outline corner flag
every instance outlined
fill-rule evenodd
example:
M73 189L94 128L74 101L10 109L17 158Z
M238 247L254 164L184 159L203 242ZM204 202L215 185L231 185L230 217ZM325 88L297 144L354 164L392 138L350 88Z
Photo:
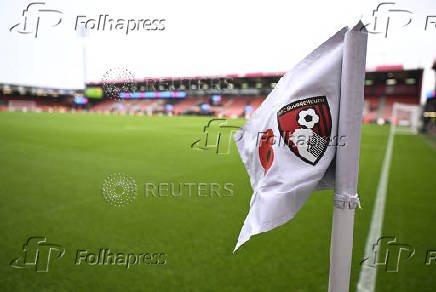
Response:
M340 209L346 208L353 209L359 203L357 195L357 184L358 162L363 103L363 94L367 33L360 21L353 29L345 27L316 49L282 77L277 85L254 114L234 136L241 158L250 177L250 182L254 192L251 199L249 212L245 220L234 251L256 234L268 231L285 223L294 217L301 208L311 193L316 190L335 189L335 206ZM338 144L338 138L343 142Z

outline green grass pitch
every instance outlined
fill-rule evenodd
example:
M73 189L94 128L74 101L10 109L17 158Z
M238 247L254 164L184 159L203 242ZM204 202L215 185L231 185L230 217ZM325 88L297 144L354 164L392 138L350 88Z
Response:
M104 115L98 114L0 113L0 182L1 206L0 291L295 291L326 291L328 286L330 236L332 213L332 191L315 192L294 219L273 231L255 236L236 253L232 254L243 221L248 211L251 192L248 176L233 143L229 155L218 155L213 151L200 151L191 148L191 144L202 136L203 127L210 119L195 117L160 117ZM436 263L425 265L425 254L428 249L436 250L436 155L434 147L419 135L396 135L394 145L382 235L396 236L399 242L410 244L417 250L414 257L402 263L398 272L390 274L379 267L377 278L377 291L434 291L436 284ZM356 212L351 284L352 292L356 288L378 182L389 130L389 126L363 125L360 162L359 192L363 208ZM31 267L16 269L9 266L10 262L23 254L22 246L29 236L46 236L48 242L61 245L66 251L64 256L50 263L48 272L37 272ZM106 247L115 253L165 253L166 264L162 265L133 265L128 269L123 265L75 265L76 251L80 249L95 253ZM233 196L188 196L185 192L179 197L144 197L144 183L233 183ZM106 176L121 171L134 178L138 187L137 200L122 208L113 207L103 200L101 188ZM231 120L228 124L241 125L244 120Z

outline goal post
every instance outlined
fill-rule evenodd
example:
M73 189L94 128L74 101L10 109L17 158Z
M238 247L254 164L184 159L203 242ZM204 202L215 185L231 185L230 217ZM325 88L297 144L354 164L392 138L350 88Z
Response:
M418 134L419 127L421 126L421 118L420 120L421 112L421 106L417 105L413 105L400 103L393 103L392 123L395 127L395 132L401 134Z
M8 111L21 111L25 112L34 110L36 107L36 101L30 100L9 100L8 103Z

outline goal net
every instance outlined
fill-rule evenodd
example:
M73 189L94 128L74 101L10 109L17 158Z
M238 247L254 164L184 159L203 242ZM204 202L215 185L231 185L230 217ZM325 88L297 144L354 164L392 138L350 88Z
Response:
M395 127L395 133L404 134L417 134L421 123L420 119L421 111L421 107L418 105L413 105L398 103L394 103L393 108L392 119L392 123Z

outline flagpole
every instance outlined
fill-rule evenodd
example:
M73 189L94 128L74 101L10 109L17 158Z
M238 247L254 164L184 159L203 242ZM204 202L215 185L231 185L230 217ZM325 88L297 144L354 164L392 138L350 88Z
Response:
M330 257L329 292L345 292L349 291L353 243L353 234L355 207L360 205L357 193L357 188L359 161L359 153L363 106L367 37L367 33L361 21L355 27L346 33L344 41L341 84L341 95L339 107L338 133L337 137L335 191L332 225Z
M343 207L335 206L334 209L333 216L331 240L330 261L330 267L329 290L330 292L349 291L349 286L351 267L353 240L353 233L355 209L348 206Z

